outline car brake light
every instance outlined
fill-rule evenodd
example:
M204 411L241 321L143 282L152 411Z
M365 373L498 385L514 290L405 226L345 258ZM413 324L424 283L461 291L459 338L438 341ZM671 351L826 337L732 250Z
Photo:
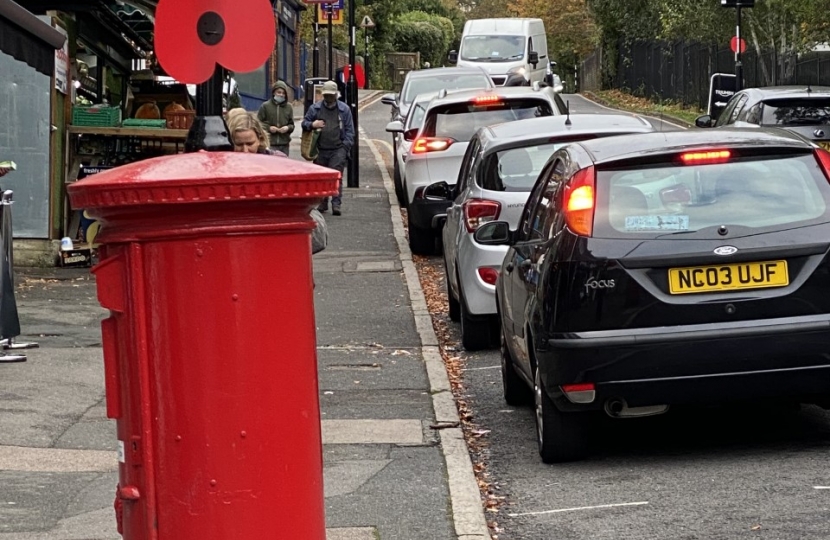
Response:
M426 153L436 151L443 151L449 148L453 144L454 140L450 138L418 138L413 144L411 152L414 154Z
M826 178L830 181L830 152L823 149L818 149L816 152L816 156L820 166L822 168Z
M481 199L471 199L466 201L462 205L465 225L468 233L473 233L482 225L488 222L498 219L501 207L499 202Z
M592 166L576 172L571 178L569 183L566 187L564 201L566 224L571 231L579 235L588 236L592 235L595 204L595 168Z
M499 270L489 267L478 267L478 273L482 280L486 283L490 285L495 285L497 281L499 274Z
M594 401L596 395L594 383L579 383L575 384L561 385L562 390L570 402L574 403L590 403Z
M694 165L705 164L722 163L729 160L731 156L731 152L728 150L714 150L712 151L688 152L680 154L680 158L683 163L687 165Z
M472 100L476 105L492 104L500 102L501 98L497 95L488 94L490 95L485 95L477 96Z

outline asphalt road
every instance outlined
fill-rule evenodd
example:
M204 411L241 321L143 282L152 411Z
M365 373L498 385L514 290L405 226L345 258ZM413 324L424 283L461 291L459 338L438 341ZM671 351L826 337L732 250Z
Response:
M536 451L532 410L507 406L502 399L498 351L466 355L465 383L473 417L480 429L489 430L489 477L507 499L496 519L501 527L500 540L531 539L581 540L586 539L732 540L739 539L796 540L830 538L830 456L830 413L813 406L802 406L800 410L765 407L742 408L674 409L660 417L619 420L600 418L595 431L593 456L582 462L560 465L542 465ZM362 112L361 123L369 138L390 141L384 129L389 117L387 107L379 103ZM568 95L573 113L599 113L605 109L580 97ZM679 129L675 126L651 119L657 129ZM459 326L452 322L453 336L460 350ZM430 263L441 267L441 257L432 257Z

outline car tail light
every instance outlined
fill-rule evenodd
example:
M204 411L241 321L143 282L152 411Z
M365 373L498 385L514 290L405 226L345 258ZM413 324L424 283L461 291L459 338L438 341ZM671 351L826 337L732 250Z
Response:
M473 233L482 225L491 221L495 221L499 217L501 206L499 202L481 199L470 199L463 203L462 207L464 215L464 221L468 233Z
M478 273L481 279L486 283L490 285L495 285L497 281L499 274L498 270L491 267L478 267Z
M572 176L565 190L564 204L566 224L572 232L584 236L591 236L592 234L595 205L595 168L591 166L580 170Z
M437 151L442 151L446 150L455 142L454 139L448 138L418 138L413 144L411 152L414 154L418 154Z
M830 181L830 152L823 149L818 149L816 152L816 156L820 166L822 168L826 178Z
M680 160L687 165L694 165L720 163L728 161L731 156L731 152L728 150L709 150L705 151L687 152L680 155Z
M574 403L590 403L594 401L596 394L594 383L578 383L574 384L562 385L561 388L568 400Z
M488 94L490 95L483 95L475 97L472 101L477 105L482 105L499 103L502 99L497 95Z

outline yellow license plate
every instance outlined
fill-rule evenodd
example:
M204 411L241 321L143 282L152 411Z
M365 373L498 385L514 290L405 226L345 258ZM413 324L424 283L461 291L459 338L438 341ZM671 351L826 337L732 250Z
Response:
M821 141L816 143L818 144L818 145L826 150L830 151L830 142L825 141Z
M787 261L775 261L759 262L683 268L675 268L669 269L669 285L671 294L680 294L697 293L787 286L789 283Z

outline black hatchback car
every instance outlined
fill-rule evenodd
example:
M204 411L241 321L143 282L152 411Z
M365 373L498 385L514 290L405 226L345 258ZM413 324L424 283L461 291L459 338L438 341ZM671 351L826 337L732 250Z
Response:
M577 459L587 452L588 411L602 411L615 418L664 413L670 405L769 399L822 403L830 388L830 154L786 130L724 130L656 133L572 143L552 154L534 187L516 231L498 220L481 226L474 236L480 244L509 245L496 285L497 303L502 329L502 368L505 400L512 405L535 400L539 451L545 463Z
M806 87L782 86L776 87L750 88L737 93L733 96L717 119L706 116L697 117L696 127L776 127L793 131L830 151L830 87Z

